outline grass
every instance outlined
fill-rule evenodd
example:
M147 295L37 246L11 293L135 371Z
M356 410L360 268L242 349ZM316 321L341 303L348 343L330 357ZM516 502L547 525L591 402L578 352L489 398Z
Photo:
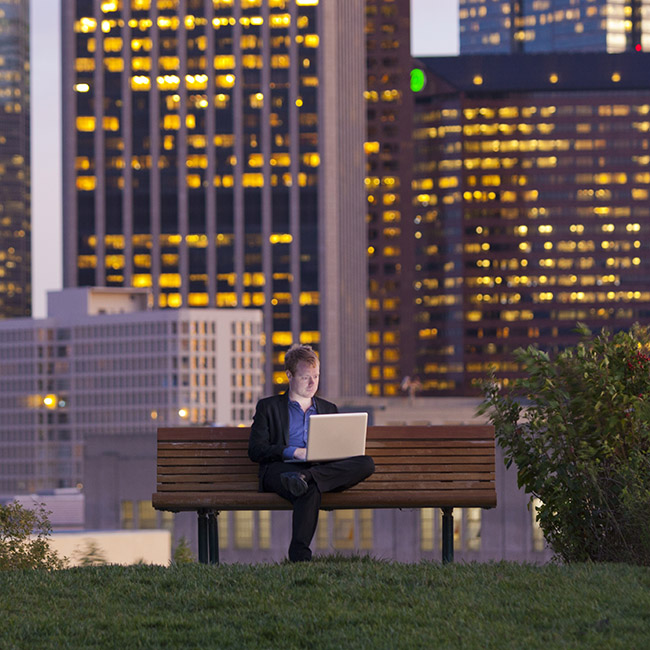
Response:
M650 569L625 565L528 566L507 563L442 565L431 563L404 565L359 558L316 559L312 564L238 565L209 566L193 564L166 568L142 565L75 568L56 572L24 571L0 572L0 649L47 648L354 648L545 648L650 648Z

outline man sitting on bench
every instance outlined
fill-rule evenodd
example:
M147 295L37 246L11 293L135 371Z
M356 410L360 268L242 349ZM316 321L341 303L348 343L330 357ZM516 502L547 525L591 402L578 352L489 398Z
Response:
M248 455L251 460L259 463L260 491L275 492L293 504L292 537L288 553L290 561L310 561L312 554L310 546L317 525L322 493L345 490L364 480L374 472L374 462L370 456L364 455L338 460L315 463L305 462L309 416L313 414L338 413L337 405L315 396L319 385L320 362L314 350L308 345L293 345L285 354L285 368L289 382L289 390L281 394L261 399L257 404L250 433Z

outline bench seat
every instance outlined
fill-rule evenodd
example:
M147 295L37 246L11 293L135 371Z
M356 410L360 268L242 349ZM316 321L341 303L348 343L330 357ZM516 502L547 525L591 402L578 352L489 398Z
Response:
M490 508L496 506L494 428L489 425L465 425L403 426L368 426L367 452L375 461L376 471L371 477L347 491L323 494L322 509L442 507L443 511L443 561L453 557L453 528L451 532L451 550L445 547L445 528L449 523L453 507L475 507ZM292 505L277 494L258 492L258 465L250 461L247 456L249 429L240 427L174 427L158 429L157 489L152 498L154 508L162 510L199 512L199 560L205 560L205 545L211 546L215 532L204 528L216 525L216 512L230 510L289 510Z

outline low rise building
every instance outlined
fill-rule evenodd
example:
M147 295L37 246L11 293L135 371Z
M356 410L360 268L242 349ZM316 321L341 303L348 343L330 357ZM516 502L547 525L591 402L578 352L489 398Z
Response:
M157 427L213 423L236 425L250 422L254 405L262 390L261 311L237 309L200 309L152 310L149 290L113 288L72 288L48 295L48 317L44 319L13 319L0 322L0 474L0 495L83 485L84 444L93 437L115 437L117 441L138 437L154 444Z

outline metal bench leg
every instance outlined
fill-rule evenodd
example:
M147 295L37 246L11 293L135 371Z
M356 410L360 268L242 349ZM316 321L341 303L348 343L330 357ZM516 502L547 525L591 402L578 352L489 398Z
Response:
M453 514L453 507L442 507L442 560L443 564L454 562L454 537Z
M204 508L197 511L198 517L198 558L200 563L208 563L208 521L207 512Z
M218 528L218 519L219 511L210 511L208 514L208 532L209 554L209 560L210 564L219 564L219 551Z

